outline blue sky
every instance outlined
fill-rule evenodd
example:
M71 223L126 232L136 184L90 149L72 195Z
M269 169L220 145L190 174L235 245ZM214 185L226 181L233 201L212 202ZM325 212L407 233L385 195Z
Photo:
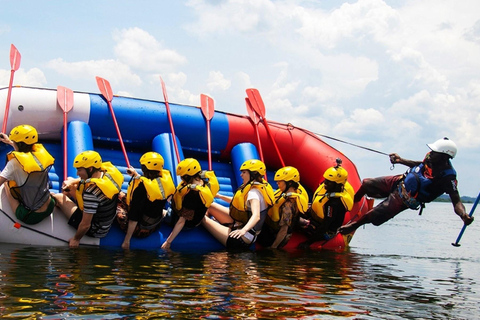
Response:
M426 144L446 136L458 143L459 153L453 162L458 174L461 195L476 196L480 189L480 128L480 4L477 0L453 1L418 0L414 1L392 1L370 0L346 1L194 0L184 1L2 1L0 16L0 85L7 86L10 73L8 56L11 42L22 54L21 68L15 74L15 84L54 88L59 84L78 91L98 92L95 81L97 75L109 79L115 94L159 100L163 100L158 75L162 76L167 85L169 99L173 102L198 105L201 92L215 97L217 110L246 114L244 100L246 88L254 87L260 90L267 108L266 118L284 123L288 122L315 132L387 153L396 152L407 158L421 160L428 150ZM328 140L356 163L362 178L403 172L406 167L398 166L392 172L386 156Z

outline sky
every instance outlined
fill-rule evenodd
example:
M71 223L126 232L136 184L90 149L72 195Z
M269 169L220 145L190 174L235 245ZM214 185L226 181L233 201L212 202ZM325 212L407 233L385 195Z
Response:
M199 106L201 92L214 97L216 110L245 114L245 88L258 88L266 105L266 119L294 125L347 143L323 139L341 151L356 164L361 178L403 173L407 168L398 164L391 171L388 156L354 146L363 146L386 154L394 152L407 159L421 160L429 150L426 145L444 137L451 138L458 146L457 156L452 162L457 171L460 195L476 197L480 189L480 2L476 0L384 0L333 1L293 0L278 1L262 0L90 1L31 0L15 1L0 0L0 87L8 86L10 71L9 56L10 44L14 44L22 55L21 66L15 73L14 84L52 88L62 85L77 91L98 93L94 76L100 76L110 81L114 94L163 101L159 74L167 85L169 101Z

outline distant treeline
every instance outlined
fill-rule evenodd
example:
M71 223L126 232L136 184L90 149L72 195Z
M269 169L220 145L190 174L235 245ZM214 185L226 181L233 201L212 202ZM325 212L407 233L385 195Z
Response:
M445 194L443 195L442 195L435 200L435 202L449 202L451 201L449 196ZM476 199L476 198L471 197L467 196L462 196L461 199L462 202L465 203L474 203Z

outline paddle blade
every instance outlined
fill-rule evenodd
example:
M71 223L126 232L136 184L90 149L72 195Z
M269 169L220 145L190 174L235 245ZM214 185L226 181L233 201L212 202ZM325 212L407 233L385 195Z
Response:
M97 85L101 93L108 102L111 102L113 98L113 93L109 82L106 80L100 77L96 76Z
M15 71L19 69L20 65L21 57L21 55L17 49L12 43L11 45L10 54L10 58L11 70Z
M214 114L214 99L204 94L202 94L200 95L201 101L201 109L203 114L207 121L212 119L212 118Z
M57 100L58 104L62 110L66 113L68 113L73 107L74 102L73 104L74 95L72 90L62 86L58 86L57 89Z
M252 107L255 111L261 118L265 118L265 106L260 94L258 90L253 88L249 88L251 89L246 89L246 92L249 99Z
M248 97L246 99L245 97L246 104L246 108L249 115L249 116L255 125L257 125L258 124L260 119L259 118L252 106Z

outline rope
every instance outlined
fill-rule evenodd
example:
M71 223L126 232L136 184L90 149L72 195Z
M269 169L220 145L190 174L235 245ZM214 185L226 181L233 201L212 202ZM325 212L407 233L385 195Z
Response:
M22 224L21 227L33 232L49 237L54 239L68 244L69 242L66 240L41 231ZM8 215L3 209L0 209L0 210L11 222L15 224L16 222L13 218ZM97 247L96 245L86 244L82 244L82 246L88 246Z

